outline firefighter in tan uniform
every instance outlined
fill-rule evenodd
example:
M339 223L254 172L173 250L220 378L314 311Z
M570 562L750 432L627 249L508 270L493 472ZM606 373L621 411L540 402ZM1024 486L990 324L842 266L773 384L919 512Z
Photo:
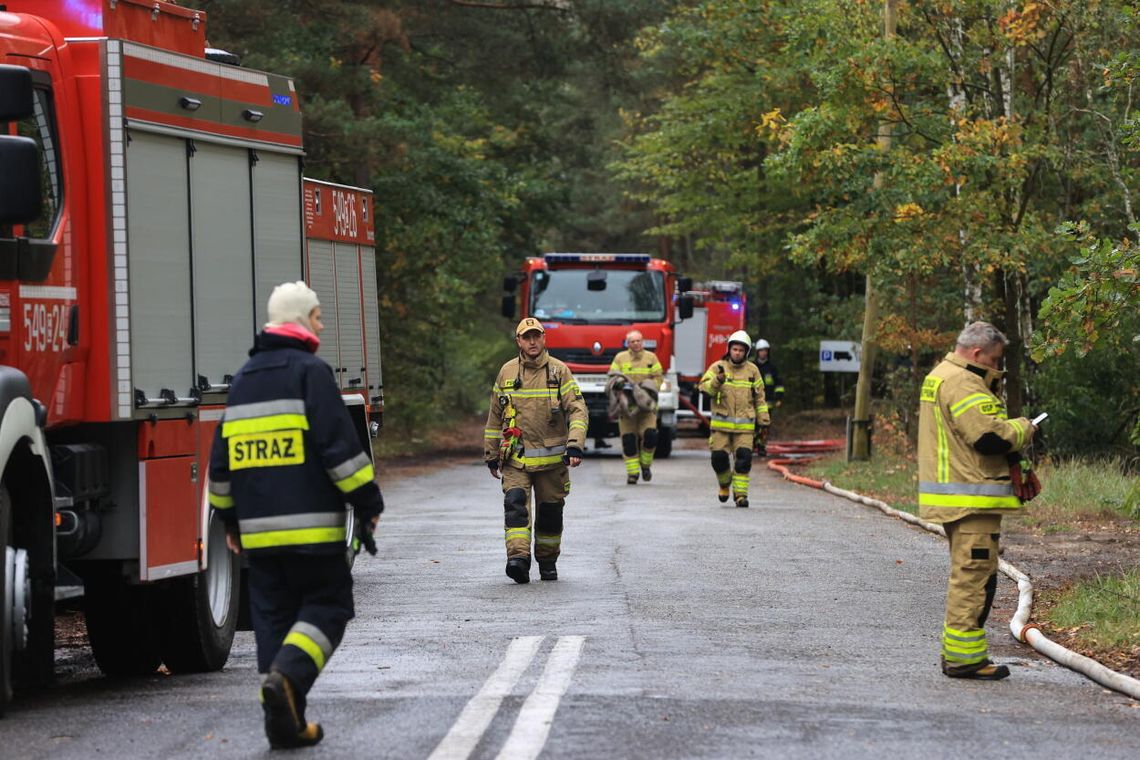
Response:
M589 414L576 381L564 363L548 355L545 346L545 329L539 320L525 317L515 329L519 355L502 366L494 383L484 437L484 459L493 476L503 481L507 559L506 574L520 584L529 582L532 524L534 531L534 552L542 580L556 580L563 524L563 509L570 486L568 468L581 464ZM534 511L531 506L531 489L534 493Z
M749 507L748 492L754 436L759 428L768 426L770 422L763 381L759 369L746 358L753 345L746 331L738 330L728 337L728 351L724 357L711 365L703 375L699 385L700 390L709 395L712 402L709 443L712 465L718 481L718 498L722 503L728 501L731 482L736 507Z
M999 369L1007 338L990 323L974 322L959 334L956 347L924 380L921 391L918 449L919 469L919 506L921 518L943 525L949 542L951 566L942 639L942 669L946 676L996 681L1009 675L1008 667L990 663L984 626L995 594L1001 516L1021 508L1020 487L1012 483L1009 460L1030 443L1036 429L1027 418L1009 420L997 390L1004 371Z
M648 483L652 477L651 468L658 439L656 403L649 409L630 404L629 414L619 414L618 420L628 484L637 484L640 475ZM609 369L610 377L622 376L631 384L652 390L652 397L655 401L663 381L663 368L655 354L644 348L644 339L641 331L633 330L626 335L627 348L616 355Z

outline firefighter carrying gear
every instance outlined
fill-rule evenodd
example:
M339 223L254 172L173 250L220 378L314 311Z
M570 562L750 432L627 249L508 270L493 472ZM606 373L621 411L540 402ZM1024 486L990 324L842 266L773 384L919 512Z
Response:
M610 417L617 417L628 484L637 484L639 475L648 482L652 478L651 468L658 439L657 416L657 396L663 381L663 368L655 354L648 350L635 351L627 349L617 353L610 367L606 391L611 400Z
M355 536L369 546L373 521L384 508L374 477L371 453L364 451L328 364L313 354L320 342L314 334L295 323L268 326L258 336L250 358L232 380L227 406L216 432L210 458L209 502L248 557L251 614L257 645L259 673L279 673L263 689L267 736L275 746L298 746L319 741L322 732L304 721L305 696L341 640L348 621L354 616L351 575L346 555L350 517L362 524ZM353 506L354 516L345 510L346 501Z
M942 639L943 671L951 676L994 680L1001 677L1001 667L991 665L984 627L996 588L1001 515L1021 508L1021 502L1011 482L1005 455L1023 450L1032 440L1034 429L1027 418L1009 420L997 392L1003 372L971 363L953 351L924 380L920 396L919 445L919 514L923 519L943 524L950 544L951 566Z
M751 361L743 360L738 365L727 356L708 367L698 387L711 398L711 408L709 446L712 453L711 461L719 487L718 498L725 502L730 482L737 507L746 507L752 461L752 452L757 425L764 426L771 424L759 369Z
M490 407L484 433L484 460L493 473L501 470L504 505L505 536L508 559L525 559L528 575L533 527L534 555L538 561L555 561L560 553L565 499L570 487L567 463L569 458L581 458L587 429L588 415L584 400L572 374L565 364L543 352L532 361L521 355L505 363L499 371L492 389ZM505 429L516 428L519 434L500 468L499 457ZM508 575L523 584L521 571L508 565ZM512 426L507 424L510 407L516 412ZM534 510L531 506L532 488L534 492Z

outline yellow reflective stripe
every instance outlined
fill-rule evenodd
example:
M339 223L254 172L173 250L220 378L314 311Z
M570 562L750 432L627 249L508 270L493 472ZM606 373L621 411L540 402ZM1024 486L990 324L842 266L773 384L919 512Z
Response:
M367 464L351 475L335 482L335 485L344 493L349 493L363 485L374 480L375 476L374 470L372 464Z
M1016 432L1016 438L1015 449L1019 450L1024 446L1026 432L1019 420L1014 420L1009 422L1014 428Z
M252 549L338 542L344 542L346 538L346 531L344 526L332 527L308 528L246 533L241 533L241 544L243 548Z
M535 538L535 543L538 545L553 547L554 546L559 546L561 538L560 535L553 535L549 536L538 534Z
M1018 508L1022 505L1020 501L1015 495L1003 496L989 496L962 494L936 494L919 492L918 501L920 506L971 508Z
M222 437L228 437L239 434L259 433L293 429L308 430L309 426L306 415L301 414L281 414L261 417L223 421L222 428Z
M234 500L232 496L224 496L211 493L208 494L208 503L213 507L217 509L228 509L234 507Z
M488 439L497 439L501 437L501 431L497 429L489 428L484 430L484 437Z
M943 420L941 416L941 410L937 404L933 404L933 412L936 424L937 450L937 482L945 483L950 481L949 474L949 448L948 439Z
M710 429L726 431L735 431L748 432L754 430L754 422L742 423L735 423L724 421L720 421L713 419L710 423Z
M318 671L322 670L326 661L326 657L320 646L312 639L306 635L294 630L288 633L284 640L283 645L292 645L302 650L313 660L317 667Z
M634 457L630 458L625 458L625 468L628 474L638 474L640 470L640 462L639 457Z
M530 528L509 528L505 529L505 537L507 541L511 541L513 539L521 539L526 540L529 544L530 536Z
M993 403L996 400L991 396L984 393L975 393L969 395L950 408L951 415L956 418L960 416L966 411L971 408L987 402Z
M584 431L587 430L588 426L586 422L576 420L572 420L569 425L569 430L580 429Z
M724 385L747 388L751 389L755 387L755 382L748 380L735 380L730 378L725 381Z
M560 463L563 461L563 454L559 454L543 456L533 456L529 457L516 453L512 457L513 460L521 463L525 466L540 466L549 464Z

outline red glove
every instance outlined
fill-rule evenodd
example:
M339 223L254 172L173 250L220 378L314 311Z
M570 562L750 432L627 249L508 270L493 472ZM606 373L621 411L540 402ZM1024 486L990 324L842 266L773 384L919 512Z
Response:
M1010 476L1014 494L1023 502L1030 501L1041 493L1042 487L1040 482L1033 470L1031 462L1026 459L1015 459L1010 462Z

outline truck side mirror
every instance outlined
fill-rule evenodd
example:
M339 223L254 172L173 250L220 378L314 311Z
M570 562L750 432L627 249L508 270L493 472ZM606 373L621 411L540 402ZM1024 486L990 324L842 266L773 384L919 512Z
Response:
M0 122L17 121L34 115L34 96L31 72L27 67L8 65L0 65Z
M682 295L679 302L678 310L681 321L692 317L694 312L694 300L692 296L688 295Z
M503 295L501 303L501 312L503 316L509 319L513 319L515 317L516 309L516 303L513 295Z
M502 290L506 293L513 294L517 288L518 284L518 279L513 276L506 276L503 280Z
M39 152L36 142L29 138L4 135L0 137L0 225L26 224L37 219L42 214L42 200Z
M689 277L680 277L678 280L678 289L683 294L693 290L693 280Z
M587 273L587 287L588 291L604 291L606 288L606 272L602 270L595 270Z

